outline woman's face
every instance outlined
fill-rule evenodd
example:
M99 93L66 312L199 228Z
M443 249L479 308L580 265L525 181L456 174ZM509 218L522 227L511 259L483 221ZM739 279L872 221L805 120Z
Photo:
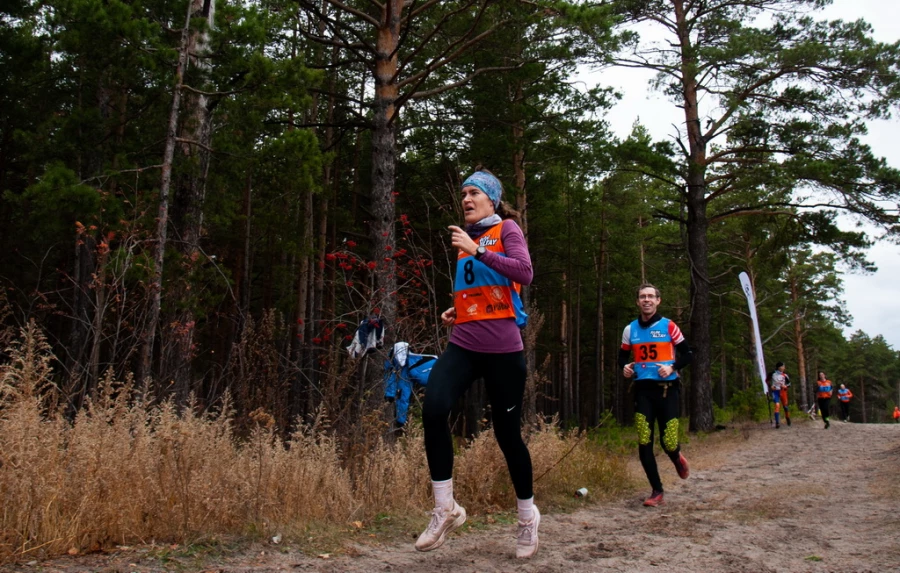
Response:
M466 224L474 224L481 220L494 214L494 206L492 201L485 193L475 186L465 186L461 192L461 202L464 214L464 219Z
M822 380L826 380L826 376L824 372L819 372L819 379Z

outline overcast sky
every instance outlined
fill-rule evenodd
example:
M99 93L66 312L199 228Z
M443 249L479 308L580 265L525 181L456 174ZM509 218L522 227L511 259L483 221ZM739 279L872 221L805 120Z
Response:
M844 275L846 306L854 320L846 334L862 330L872 337L881 334L895 350L900 350L900 245L882 242L875 245L868 255L880 270L872 275ZM615 69L585 76L586 81L595 76L605 85L613 86L624 93L626 97L606 116L613 129L619 136L627 136L637 118L657 139L670 138L683 117L661 94L648 91L647 86L652 74L641 70ZM833 4L821 13L824 19L865 20L873 26L875 40L891 43L900 40L900 0L834 0ZM870 145L876 155L885 157L892 166L900 168L900 119L869 123L869 134L864 141ZM739 288L737 275L734 288Z

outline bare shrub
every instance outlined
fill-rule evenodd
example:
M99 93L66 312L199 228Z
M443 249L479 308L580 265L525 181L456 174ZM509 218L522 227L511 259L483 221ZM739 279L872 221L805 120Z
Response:
M10 324L10 320L13 315L13 309L9 302L5 291L0 290L0 350L7 348L11 344L15 337L16 333L16 328Z
M502 509L508 509L515 498L509 477L505 460L498 446L492 429L486 429L473 438L455 457L454 466L454 491L457 498L464 501L467 510L473 512Z
M286 363L287 361L279 345L287 329L279 313L269 309L258 323L249 317L241 335L240 341L233 345L225 378L226 388L234 398L234 403L241 406L236 414L241 425L247 420L246 415L258 409L270 413L282 429L286 428L290 419L290 391L288 377L291 372Z

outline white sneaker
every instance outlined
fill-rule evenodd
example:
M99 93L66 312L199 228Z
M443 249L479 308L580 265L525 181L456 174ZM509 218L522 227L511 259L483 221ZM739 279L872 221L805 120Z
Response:
M448 534L462 525L466 520L466 513L465 509L454 501L453 509L449 510L442 507L435 507L432 511L431 521L426 529L418 538L415 544L416 551L429 551L439 548L444 542Z
M529 523L518 522L516 553L516 558L529 558L535 555L538 549L538 529L540 522L540 513L536 505L533 508L533 518Z

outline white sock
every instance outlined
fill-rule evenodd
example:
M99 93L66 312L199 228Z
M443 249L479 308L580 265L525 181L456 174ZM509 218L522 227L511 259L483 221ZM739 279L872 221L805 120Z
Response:
M517 498L518 520L524 523L528 523L534 519L534 496L525 500Z
M452 477L451 479L440 481L432 481L433 493L436 507L442 507L445 509L452 509L454 502Z

